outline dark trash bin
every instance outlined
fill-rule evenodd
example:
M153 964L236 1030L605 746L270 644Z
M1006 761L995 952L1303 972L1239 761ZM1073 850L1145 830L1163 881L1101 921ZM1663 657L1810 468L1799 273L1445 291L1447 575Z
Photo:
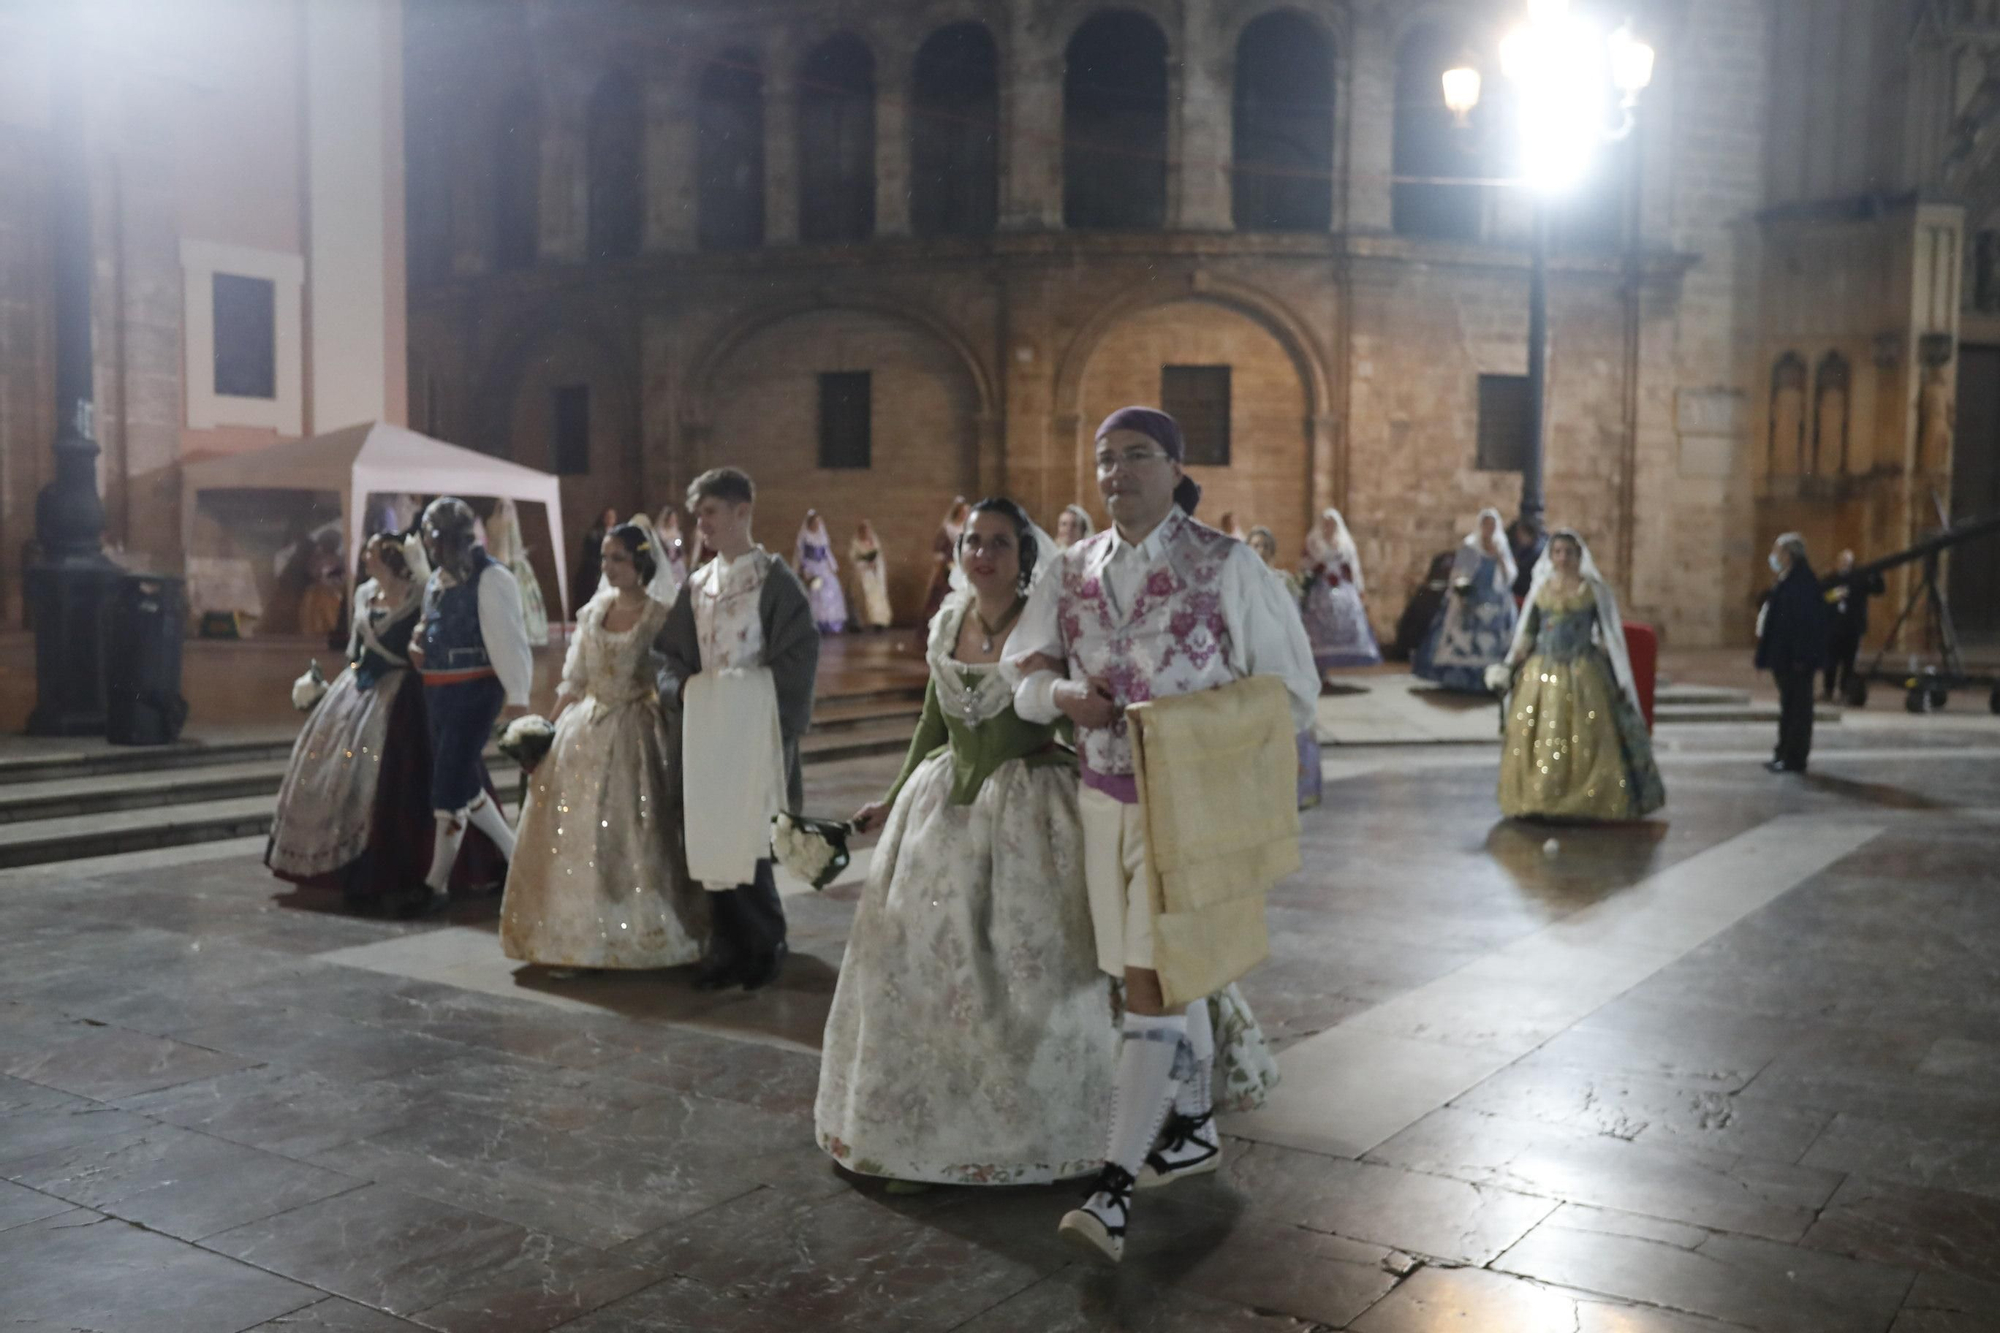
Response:
M178 737L186 719L187 705L181 693L182 661L186 608L183 579L150 575L124 575L117 578L106 617L106 739L117 745L155 745L171 743Z

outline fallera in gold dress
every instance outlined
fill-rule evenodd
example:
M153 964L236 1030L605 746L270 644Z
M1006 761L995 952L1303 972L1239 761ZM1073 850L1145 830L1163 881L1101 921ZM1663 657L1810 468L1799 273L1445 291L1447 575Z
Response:
M1593 633L1598 630L1598 602L1589 581L1565 593L1544 581L1527 610L1524 639L1531 647L1508 701L1498 801L1506 816L1608 821L1640 818L1664 805L1664 791L1642 716L1618 682L1610 658Z

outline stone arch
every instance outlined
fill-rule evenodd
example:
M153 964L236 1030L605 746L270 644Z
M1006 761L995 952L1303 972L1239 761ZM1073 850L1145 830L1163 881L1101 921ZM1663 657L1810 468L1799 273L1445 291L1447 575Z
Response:
M760 536L772 550L786 550L805 508L817 508L827 520L842 562L856 521L867 518L883 540L893 604L907 620L920 608L931 569L930 544L940 516L954 493L979 494L982 462L994 455L991 379L961 339L936 319L897 303L823 295L753 310L737 320L689 370L675 468L679 479L721 462L741 462L758 481ZM862 466L824 456L819 431L826 373L868 375L870 459Z
M565 478L562 505L565 530L575 539L588 529L590 518L606 506L616 506L622 512L648 499L641 494L640 407L631 347L596 323L565 315L551 325L542 320L522 319L497 343L480 377L479 435L465 444L543 470L551 470L551 393L554 385L582 384L588 387L589 437L588 471ZM577 550L534 557L539 578L560 577L568 587ZM595 590L571 588L571 607L580 606ZM532 519L524 513L525 535L532 546L538 541Z
M1081 0L1062 8L1049 24L1049 50L1059 62L1080 28L1100 14L1120 10L1136 12L1151 18L1166 37L1166 59L1170 70L1177 68L1183 58L1185 46L1183 27L1185 20L1182 5L1171 0Z
M1062 109L1061 162L1064 227L1155 231L1168 225L1174 215L1174 157L1181 123L1176 72L1179 66L1172 35L1147 8L1112 5L1094 11L1072 32L1062 49Z
M869 38L851 28L841 28L803 48L795 69L798 158L798 236L805 242L859 242L874 234L877 184L876 103L882 64Z
M1231 100L1231 217L1238 230L1327 231L1332 221L1337 137L1335 105L1338 99L1338 54L1331 31L1313 15L1287 5L1267 9L1239 27L1229 47Z
M1803 471L1808 476L1842 475L1847 469L1853 388L1849 364L1838 350L1826 352L1815 368L1812 409L1812 433Z
M979 415L983 421L997 420L997 403L993 375L965 337L944 320L922 306L879 293L841 293L815 292L774 301L746 311L724 327L690 369L676 417L684 430L703 431L713 426L713 387L717 371L745 341L766 327L803 314L826 309L846 309L872 314L912 325L947 346L965 369L976 391Z
M1281 300L1248 284L1197 273L1185 284L1148 283L1099 308L1080 328L1061 355L1055 378L1053 440L1074 442L1074 494L1090 495L1092 431L1097 423L1084 419L1084 382L1093 357L1111 334L1123 324L1156 307L1190 302L1210 304L1235 312L1270 335L1289 360L1301 390L1304 411L1298 426L1305 469L1301 517L1338 499L1339 464L1332 413L1332 378L1325 356L1304 319Z
M997 222L1000 186L1001 108L1006 69L990 24L973 18L945 24L927 31L912 57L908 81L908 138L910 226L916 236L990 234Z
M1343 60L1352 42L1352 14L1347 6L1330 0L1240 0L1219 15L1215 31L1215 50L1234 53L1245 27L1274 13L1293 13L1317 25L1334 48L1336 77L1344 73Z
M1807 371L1805 362L1796 352L1786 351L1773 364L1769 388L1766 472L1768 476L1794 476L1803 470L1807 436Z

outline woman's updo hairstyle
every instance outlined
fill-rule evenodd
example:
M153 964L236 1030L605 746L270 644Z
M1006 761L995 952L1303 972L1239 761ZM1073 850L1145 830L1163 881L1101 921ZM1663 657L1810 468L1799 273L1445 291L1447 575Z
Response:
M412 573L404 552L402 535L383 531L375 534L369 538L365 548L372 548L377 556L386 567L399 578L407 580L412 579Z
M968 533L973 519L980 513L995 513L1007 518L1014 527L1019 557L1018 587L1023 593L1030 587L1039 555L1039 546L1033 535L1033 523L1021 506L1009 497L986 497L972 505L965 522ZM958 543L962 549L965 534L961 533Z
M642 585L650 585L658 569L656 549L647 530L635 523L627 522L614 526L607 535L617 541L631 557Z

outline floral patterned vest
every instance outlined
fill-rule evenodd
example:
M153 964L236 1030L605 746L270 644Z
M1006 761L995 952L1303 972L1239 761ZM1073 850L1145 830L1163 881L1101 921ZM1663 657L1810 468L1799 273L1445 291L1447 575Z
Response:
M1096 573L1116 535L1110 528L1078 543L1060 555L1058 616L1072 680L1098 675L1108 681L1119 706L1218 687L1234 679L1228 665L1230 643L1220 604L1220 579L1233 539L1174 510L1166 521L1164 558L1148 572L1131 607L1115 606ZM1133 757L1127 722L1121 715L1108 729L1077 729L1083 782L1122 800L1136 802Z

